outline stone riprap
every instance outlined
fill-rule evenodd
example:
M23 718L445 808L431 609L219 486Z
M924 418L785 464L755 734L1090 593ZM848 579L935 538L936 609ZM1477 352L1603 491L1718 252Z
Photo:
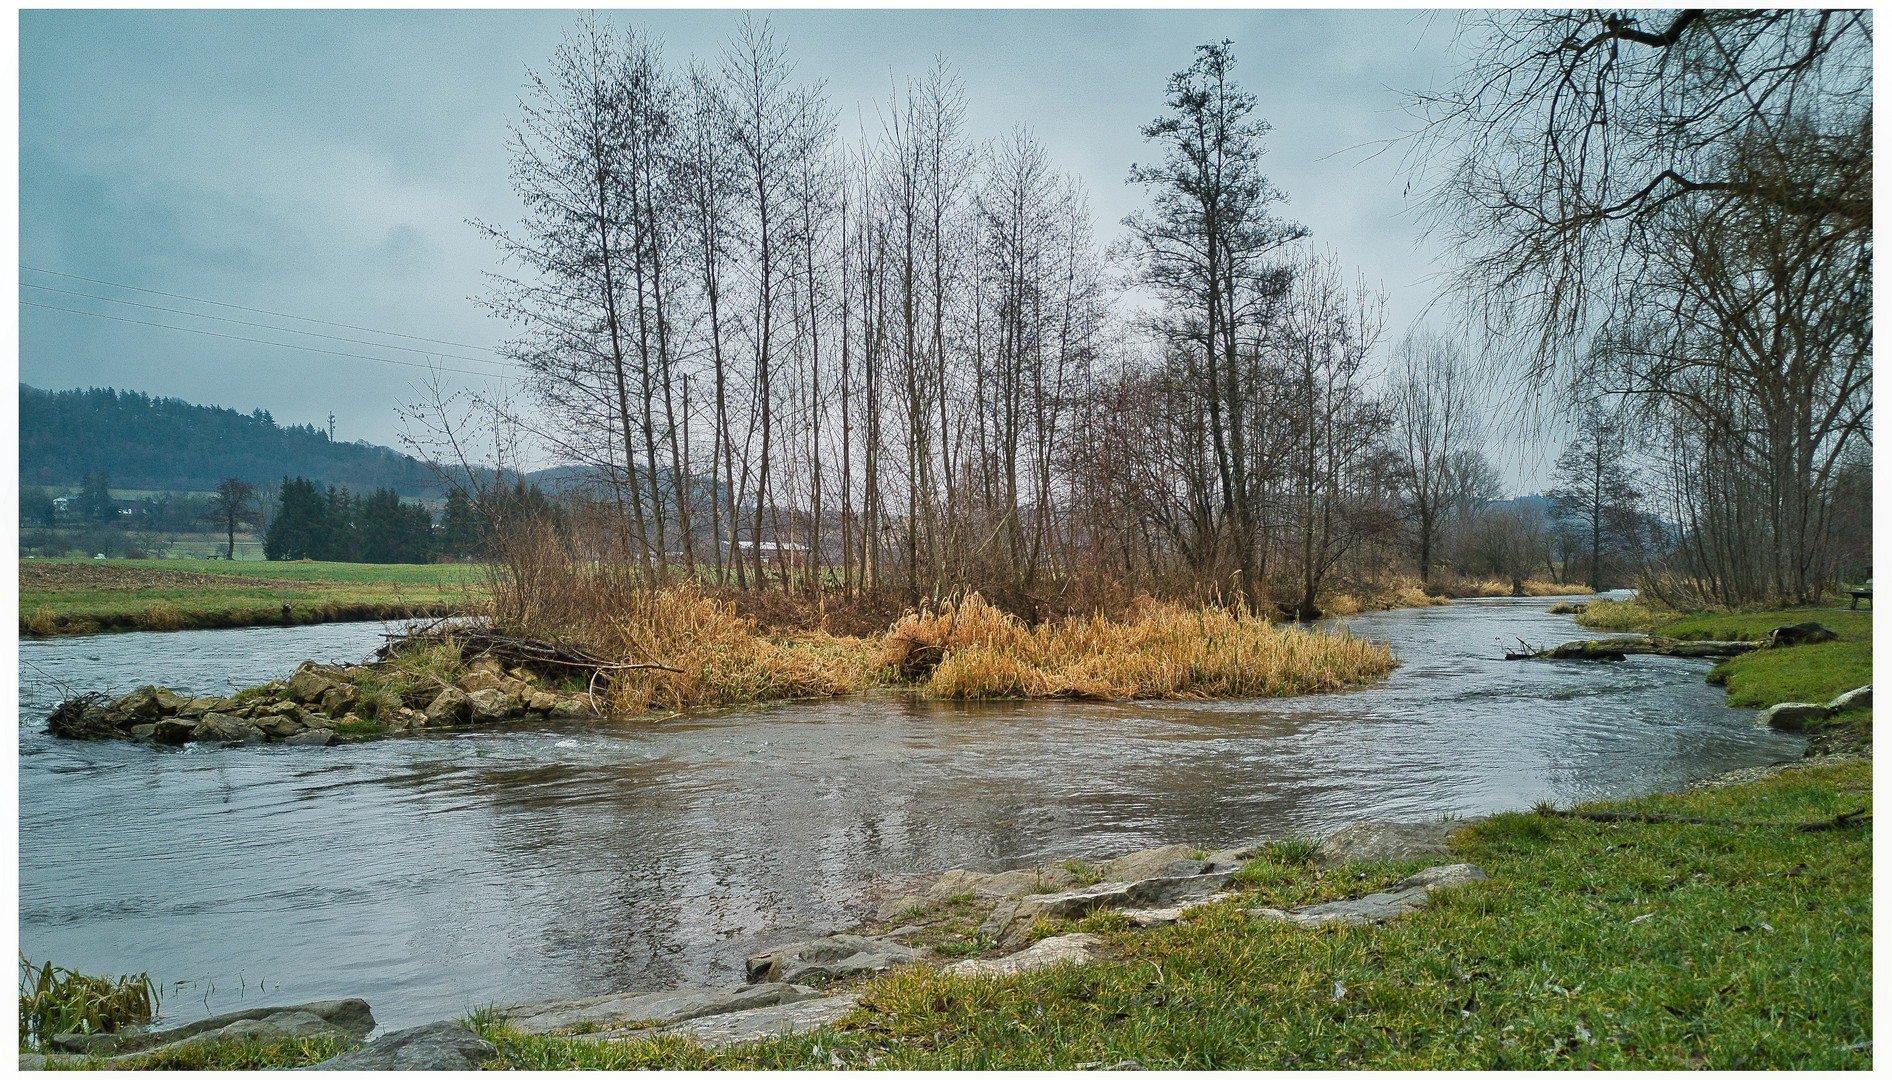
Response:
M197 744L227 746L275 743L291 746L330 746L345 740L335 729L370 723L391 734L469 723L487 723L528 716L568 719L593 715L584 695L558 695L536 687L528 673L504 671L495 661L477 662L460 684L410 692L405 696L371 688L379 677L373 669L303 663L289 680L275 680L240 698L186 697L163 687L147 685L106 703L101 697L64 702L49 717L48 731L58 737L81 739L129 739L167 745Z
M1267 907L1250 909L1250 914L1271 920L1284 921L1311 927L1337 922L1359 925L1382 922L1402 916L1425 906L1431 891L1487 880L1487 876L1481 868L1470 864L1455 864L1427 869L1395 883L1390 890L1355 899L1300 906L1285 910Z

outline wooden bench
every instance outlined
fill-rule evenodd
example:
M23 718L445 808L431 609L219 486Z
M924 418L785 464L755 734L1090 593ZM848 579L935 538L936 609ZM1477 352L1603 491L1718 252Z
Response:
M1856 610L1860 600L1865 600L1870 604L1872 597L1872 590L1869 585L1868 587L1849 590L1852 601L1850 606L1850 610Z

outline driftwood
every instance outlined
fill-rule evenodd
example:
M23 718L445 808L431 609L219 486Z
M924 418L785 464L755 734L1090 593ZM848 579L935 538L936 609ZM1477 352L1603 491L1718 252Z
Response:
M388 635L389 640L376 652L379 658L385 660L402 649L418 644L443 644L450 641L459 644L462 660L490 657L509 667L520 667L548 674L566 675L575 672L589 672L593 679L602 672L626 670L658 670L680 674L682 669L659 663L613 663L555 643L498 634L487 630L462 626L445 626L437 623L427 628L400 635Z
M1629 655L1655 655L1690 658L1726 658L1741 655L1765 646L1762 642L1736 641L1687 641L1649 636L1639 636L1572 642L1545 649L1534 649L1522 642L1523 652L1506 652L1506 660L1544 659L1622 661Z
M1785 827L1804 832L1826 831L1871 823L1867 807L1838 814L1832 819L1805 823L1785 822L1751 821L1645 813L1539 809L1537 813L1547 816L1609 822L1662 823L1727 826L1762 826Z

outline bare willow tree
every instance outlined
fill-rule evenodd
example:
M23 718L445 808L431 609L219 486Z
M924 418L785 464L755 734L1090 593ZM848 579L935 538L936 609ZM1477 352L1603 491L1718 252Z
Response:
M1435 234L1457 253L1460 294L1495 339L1516 343L1528 375L1570 388L1574 399L1598 391L1634 395L1650 418L1669 411L1702 426L1731 454L1723 483L1756 483L1768 534L1750 557L1767 560L1762 593L1810 600L1823 589L1827 573L1824 538L1834 470L1855 440L1869 438L1871 183L1871 12L1865 11L1694 9L1677 12L1509 12L1472 18L1462 30L1469 63L1452 89L1415 97L1424 125L1413 162L1428 179ZM1739 600L1760 598L1743 588L1729 593Z
M1449 511L1460 497L1462 484L1456 482L1464 473L1463 458L1480 436L1481 418L1473 392L1471 372L1458 339L1417 326L1406 333L1395 350L1394 369L1387 401L1393 444L1400 461L1398 477L1412 530L1421 583L1429 585L1440 532Z

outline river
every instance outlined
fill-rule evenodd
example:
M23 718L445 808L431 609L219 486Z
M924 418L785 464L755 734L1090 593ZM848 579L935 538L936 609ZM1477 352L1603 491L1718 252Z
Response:
M628 990L739 983L746 952L855 923L887 876L963 866L995 870L1072 856L1098 858L1177 841L1222 846L1268 836L1323 833L1353 821L1430 819L1674 788L1698 776L1798 756L1804 741L1763 727L1702 680L1707 662L1636 656L1623 663L1505 663L1505 644L1562 642L1583 633L1544 599L1475 601L1351 618L1352 633L1389 641L1404 663L1384 684L1347 693L1283 700L1183 703L950 705L890 693L646 723L522 723L329 748L171 749L55 740L43 732L56 678L77 689L123 692L147 681L207 694L287 675L300 659L360 660L381 640L379 623L20 641L20 943L27 956L92 973L147 972L164 987L162 1021L177 1024L231 1008L348 996L367 997L385 1027L458 1017L473 1006Z

